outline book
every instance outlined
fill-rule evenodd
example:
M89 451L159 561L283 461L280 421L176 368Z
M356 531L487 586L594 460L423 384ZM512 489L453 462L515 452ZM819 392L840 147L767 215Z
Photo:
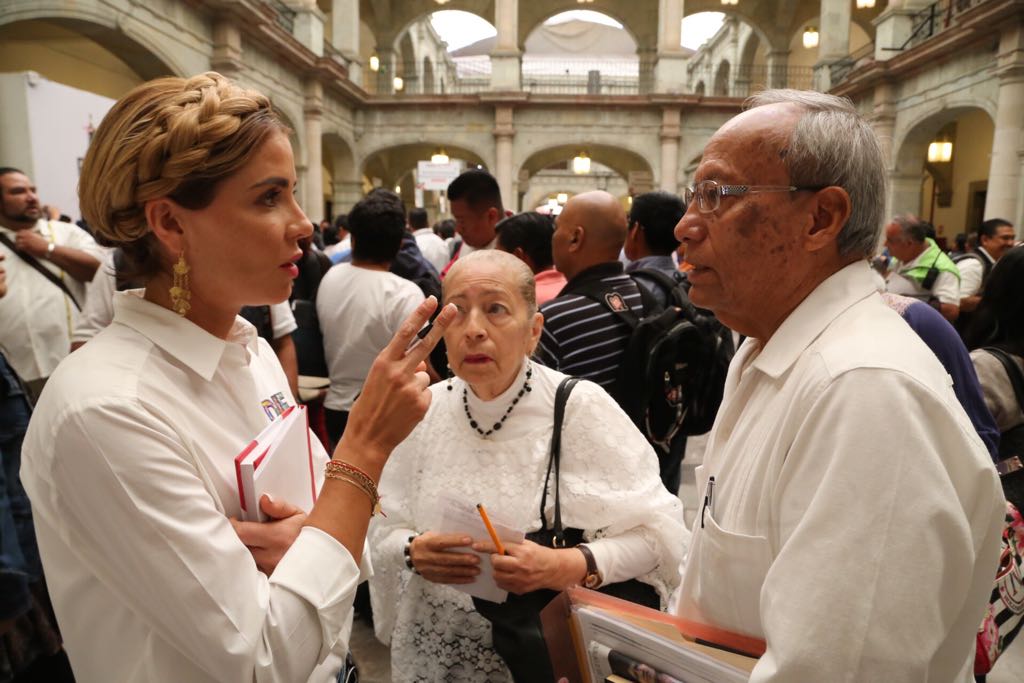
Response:
M242 518L247 521L266 522L268 518L260 508L259 501L264 494L297 506L307 513L312 509L317 493L306 406L300 405L290 407L255 437L235 458L235 468Z
M552 600L541 614L543 632L556 678L565 678L571 683L600 683L612 675L629 679L629 665L635 664L632 673L645 675L645 679L669 683L674 679L688 683L736 683L749 680L750 673L765 650L764 641L665 613L580 587L571 587Z

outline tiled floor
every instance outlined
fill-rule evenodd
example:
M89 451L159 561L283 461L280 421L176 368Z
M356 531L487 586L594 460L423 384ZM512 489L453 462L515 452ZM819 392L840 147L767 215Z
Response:
M365 622L357 621L353 628L351 648L360 670L361 683L390 683L390 665L388 649L377 641L370 627ZM679 494L684 504L687 525L691 523L696 513L697 494L693 469L702 461L704 442L702 438L690 439L683 467L682 480ZM993 672L988 676L987 683L1024 683L1024 635L1013 643L996 665Z

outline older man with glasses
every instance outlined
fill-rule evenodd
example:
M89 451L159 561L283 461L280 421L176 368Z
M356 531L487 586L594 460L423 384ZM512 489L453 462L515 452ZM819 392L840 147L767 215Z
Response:
M877 138L849 101L817 92L766 91L751 99L748 110L726 123L706 146L676 236L686 244L692 303L712 310L722 322L748 338L735 357L697 481L702 501L674 610L680 615L764 639L768 648L753 671L751 681L971 681L975 637L998 564L1003 497L992 462L951 390L945 371L916 335L879 297L866 260L880 240L885 171Z

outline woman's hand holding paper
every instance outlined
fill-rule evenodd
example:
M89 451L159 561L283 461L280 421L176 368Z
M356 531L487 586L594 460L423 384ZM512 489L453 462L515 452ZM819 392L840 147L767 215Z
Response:
M450 549L461 548L468 550L472 543L472 537L460 534L445 534L429 531L415 537L410 545L409 554L414 567L426 580L443 584L465 584L472 583L480 572L478 555L471 552L450 552Z

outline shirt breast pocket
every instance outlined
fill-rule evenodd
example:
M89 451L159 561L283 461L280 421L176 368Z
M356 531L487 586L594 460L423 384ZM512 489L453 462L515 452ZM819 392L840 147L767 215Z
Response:
M703 615L717 626L746 634L763 637L760 618L760 592L772 561L771 549L767 538L728 531L720 526L709 509L704 514L696 560L699 564L700 578L695 598Z

